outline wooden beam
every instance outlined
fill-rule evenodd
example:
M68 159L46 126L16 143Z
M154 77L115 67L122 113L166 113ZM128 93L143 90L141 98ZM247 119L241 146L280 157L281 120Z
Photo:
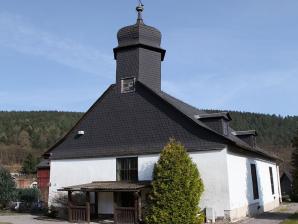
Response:
M72 201L72 191L68 191L68 221L70 222L74 221L72 219L72 211L71 207Z
M143 216L142 218L142 196L141 191L137 194L139 195L138 200L138 216L139 220L142 220Z
M86 193L86 220L89 224L90 222L90 193L88 190Z
M98 201L99 195L99 193L97 192L95 192L95 215L97 219L99 215L98 210L98 205L99 199Z
M139 205L138 207L139 196L138 192L134 192L134 209L135 219L135 223L138 223L138 212L139 208L138 210Z

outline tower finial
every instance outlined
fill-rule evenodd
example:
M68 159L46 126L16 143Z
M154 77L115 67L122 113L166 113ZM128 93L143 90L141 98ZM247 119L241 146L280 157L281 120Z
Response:
M142 13L144 10L144 5L142 4L141 0L139 0L139 4L136 8L136 10L138 13L137 24L143 23L142 14Z

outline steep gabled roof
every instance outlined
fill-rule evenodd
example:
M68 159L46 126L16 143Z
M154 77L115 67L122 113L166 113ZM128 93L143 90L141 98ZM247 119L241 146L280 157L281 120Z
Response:
M89 158L94 157L119 156L135 155L159 153L171 137L175 138L182 142L189 151L216 150L225 148L225 139L218 135L209 128L203 124L199 125L193 116L189 117L163 98L158 94L141 83L137 81L136 92L130 93L120 94L116 86L112 85L96 102L70 131L69 133L56 144L48 150L47 154L51 153L51 159ZM77 133L81 130L84 131L84 135L78 137Z
M43 155L43 156L45 159L49 159L50 156L52 151L66 140L76 128L88 115L91 111L95 109L95 107L104 97L113 87L114 89L115 84L113 84L109 86L104 92L95 102L84 114L70 130L60 139L46 151Z
M206 112L191 106L163 92L155 91L146 86L142 82L137 82L137 92L128 94L117 94L115 85L111 85L105 92L93 105L67 134L51 148L46 153L52 153L51 159L95 157L132 155L143 154L159 153L170 137L175 137L185 145L188 150L214 150L223 148L225 144L233 144L243 149L271 159L277 159L262 151L252 148L246 143L230 133L226 136L213 130L194 116L200 114L206 114ZM77 130L83 130L86 132L85 136L76 136Z
M207 112L203 110L198 109L164 92L158 92L153 90L148 87L146 88L148 88L156 94L163 98L166 101L171 104L177 109L187 116L200 126L205 128L211 131L215 134L219 135L230 142L231 143L243 149L274 160L281 160L275 156L271 155L259 147L255 148L252 147L242 140L231 133L235 132L231 127L228 135L221 135L223 134L217 132L209 127L199 120L197 119L197 115L204 116L206 116ZM225 112L220 114L221 116L223 115L227 116L228 119L231 119L230 115L229 115ZM216 112L216 116L220 115Z

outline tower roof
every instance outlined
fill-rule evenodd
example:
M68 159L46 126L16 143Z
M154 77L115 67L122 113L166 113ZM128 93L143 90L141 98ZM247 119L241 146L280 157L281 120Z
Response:
M136 23L132 25L121 28L117 33L118 45L114 50L115 56L115 60L116 58L116 52L120 49L135 46L141 46L147 48L153 49L157 51L162 52L162 60L166 51L160 47L161 43L161 39L162 37L161 32L157 29L151 26L146 25L143 20L142 15L143 9L144 11L143 5L139 5L136 9L138 13L138 15Z
M142 44L154 47L159 48L161 43L161 32L157 29L153 27L146 25L138 20L136 24L124 27L119 30L117 35L118 41L118 47L128 46L129 45Z

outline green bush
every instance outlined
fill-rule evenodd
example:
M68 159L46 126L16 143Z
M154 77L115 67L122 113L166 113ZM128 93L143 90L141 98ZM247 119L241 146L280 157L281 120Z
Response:
M36 188L28 188L24 189L17 189L17 194L16 196L18 201L19 201L31 204L32 203L37 202L39 198L39 190Z
M4 169L5 168L0 167L0 209L5 207L7 206L9 202L13 200L15 195L15 183L13 179L8 170Z
M159 160L155 166L153 176L152 189L149 198L148 207L146 213L145 222L149 224L182 224L180 223L195 224L202 223L204 218L202 214L200 214L199 201L204 187L198 170L196 164L194 164L183 146L174 140L170 140L170 142L166 145L161 154Z

